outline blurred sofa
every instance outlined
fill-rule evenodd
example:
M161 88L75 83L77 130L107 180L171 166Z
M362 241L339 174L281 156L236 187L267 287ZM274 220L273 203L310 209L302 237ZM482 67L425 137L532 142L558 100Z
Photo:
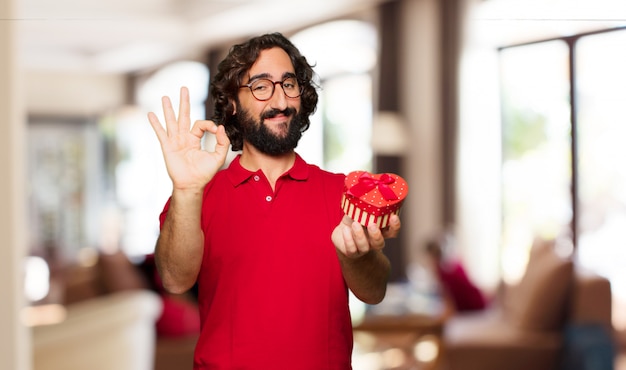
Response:
M148 290L119 292L95 298L68 306L65 319L57 324L36 326L32 330L33 354L33 370L112 370L149 370L153 368L155 340L155 322L161 310L161 304L156 294Z
M156 272L151 263L133 263L121 250L114 253L100 253L95 263L86 265L74 264L64 266L60 275L62 282L62 302L68 313L66 320L52 327L35 328L35 361L42 366L36 366L34 370L48 370L99 369L134 370L155 370L192 369L193 352L199 331L199 320L196 301L186 295L170 295L159 289ZM54 367L50 365L50 349L61 348L52 338L67 338L71 330L73 338L57 353L56 357L67 357L68 350L82 358L86 357L92 347L99 347L104 350L95 350L89 357L92 362L88 366ZM140 365L137 361L132 367L123 366L117 361L124 357L130 358L133 354L144 359ZM144 335L133 334L133 328L138 326L140 321ZM101 338L110 338L107 344L103 344ZM87 364L82 359L75 364ZM123 326L121 321L125 316L126 320Z
M576 264L570 256L560 256L553 242L539 241L533 245L525 273L518 284L503 288L497 300L485 311L454 315L446 322L442 336L444 370L529 370L589 369L598 370L613 369L613 330L611 320L612 301L610 283L606 278L585 270Z

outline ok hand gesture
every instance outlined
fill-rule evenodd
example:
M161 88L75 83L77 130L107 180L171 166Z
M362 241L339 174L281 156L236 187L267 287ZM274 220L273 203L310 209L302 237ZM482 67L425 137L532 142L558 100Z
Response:
M225 162L230 143L223 126L217 126L214 122L207 120L197 120L191 128L189 92L185 86L180 89L180 97L179 114L177 119L169 97L162 97L162 103L165 120L165 130L153 112L148 113L148 119L159 140L165 161L168 173L176 190L201 190L206 185ZM201 142L203 135L207 131L215 135L217 142L212 153L201 148Z

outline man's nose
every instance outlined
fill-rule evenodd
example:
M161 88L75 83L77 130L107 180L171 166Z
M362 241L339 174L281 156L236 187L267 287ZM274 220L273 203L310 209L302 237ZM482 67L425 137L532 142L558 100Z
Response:
M270 104L273 108L281 110L281 111L287 108L287 97L283 89L281 82L277 81L278 82L274 82L274 91L272 96L270 100Z

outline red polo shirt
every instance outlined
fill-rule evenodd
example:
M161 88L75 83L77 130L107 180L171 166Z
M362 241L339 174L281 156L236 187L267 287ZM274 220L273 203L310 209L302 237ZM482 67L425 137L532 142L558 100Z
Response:
M202 329L195 351L194 369L346 370L351 368L352 330L348 305L348 292L330 235L343 216L340 204L345 176L327 172L306 163L297 155L294 166L277 180L274 192L262 171L251 172L241 167L238 156L226 170L220 171L205 188L201 224L205 237L204 255L198 281ZM165 219L166 206L160 221Z

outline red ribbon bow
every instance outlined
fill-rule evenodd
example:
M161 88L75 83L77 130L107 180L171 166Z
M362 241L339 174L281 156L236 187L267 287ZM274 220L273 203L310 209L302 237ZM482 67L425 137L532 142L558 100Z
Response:
M395 179L388 174L382 174L379 179L374 178L371 174L364 172L359 176L358 183L351 187L347 192L351 196L359 197L363 195L377 187L379 191L385 200L396 200L399 198L388 185L394 183Z

